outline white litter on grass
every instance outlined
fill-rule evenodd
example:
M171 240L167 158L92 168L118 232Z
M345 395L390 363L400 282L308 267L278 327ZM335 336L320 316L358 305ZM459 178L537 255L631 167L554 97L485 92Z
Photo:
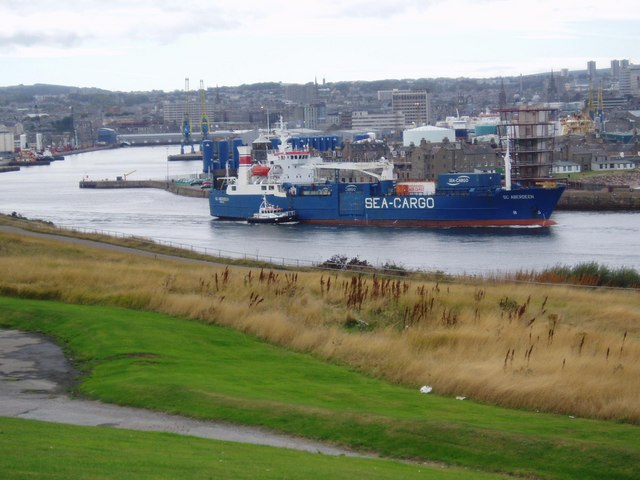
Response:
M425 385L420 388L420 393L426 394L431 393L433 389L431 388L433 387Z

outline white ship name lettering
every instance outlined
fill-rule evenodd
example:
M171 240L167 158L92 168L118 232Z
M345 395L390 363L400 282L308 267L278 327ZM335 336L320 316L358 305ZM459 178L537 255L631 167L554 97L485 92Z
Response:
M513 199L511 200L531 200L535 199L535 196L531 194L515 194L511 195L502 195L505 200Z
M433 197L396 197L392 198L380 197L367 197L365 200L365 209L431 209L435 208L435 201Z

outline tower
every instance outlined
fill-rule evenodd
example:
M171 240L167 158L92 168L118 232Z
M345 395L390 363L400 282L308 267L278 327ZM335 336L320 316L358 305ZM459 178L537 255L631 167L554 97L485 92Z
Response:
M620 68L621 68L619 60L615 59L616 60L611 60L611 76L614 81L619 79L620 73Z
M504 80L505 79L501 78L501 86L499 94L498 105L499 103L499 108L501 109L506 107L506 93L504 85Z
M592 82L595 79L596 75L596 62L594 61L591 61L587 62L587 73L589 77L589 78Z

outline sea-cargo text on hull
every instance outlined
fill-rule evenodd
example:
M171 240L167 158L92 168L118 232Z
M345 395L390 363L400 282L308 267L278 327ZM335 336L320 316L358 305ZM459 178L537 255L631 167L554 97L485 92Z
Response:
M378 197L369 197L365 199L365 209L385 209L389 208L398 209L430 209L435 208L435 201L433 197L396 197L392 198Z

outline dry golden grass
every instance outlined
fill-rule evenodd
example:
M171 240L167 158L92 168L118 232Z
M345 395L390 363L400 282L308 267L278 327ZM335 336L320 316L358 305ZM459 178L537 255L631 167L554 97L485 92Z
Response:
M96 303L151 310L227 326L255 335L272 343L340 362L390 381L417 387L429 383L437 393L460 396L502 405L640 423L640 292L463 280L447 284L409 280L386 280L377 277L306 272L293 272L191 264L132 255L9 234L0 232L0 294L20 295L79 303Z

